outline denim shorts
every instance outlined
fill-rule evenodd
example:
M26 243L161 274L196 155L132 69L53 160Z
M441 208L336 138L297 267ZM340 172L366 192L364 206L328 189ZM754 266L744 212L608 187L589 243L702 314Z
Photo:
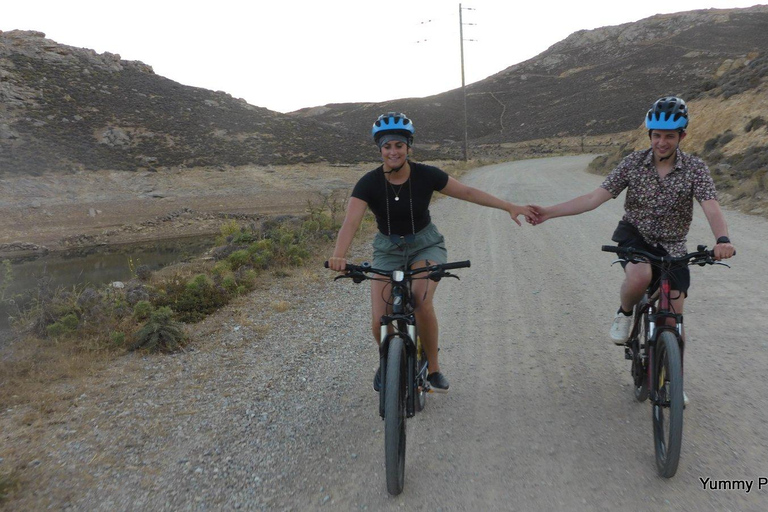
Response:
M414 235L406 235L402 236L392 235L394 239L378 231L373 242L373 267L385 270L394 270L406 266L410 267L415 262L427 260L431 263L447 263L447 251L443 235L439 232L434 224L430 223L429 225Z

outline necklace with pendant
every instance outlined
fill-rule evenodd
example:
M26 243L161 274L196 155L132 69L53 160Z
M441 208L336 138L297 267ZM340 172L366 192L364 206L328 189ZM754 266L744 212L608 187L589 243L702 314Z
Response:
M395 201L399 201L399 196L404 186L410 180L410 176L407 181L400 185L396 191L394 186L390 181L389 184L393 191Z
M388 235L392 237L391 228L390 211L388 195L388 190L386 182L388 182L385 177L385 199ZM409 205L411 226L413 235L415 236L415 226L413 210L412 187L409 186ZM410 181L410 176L404 183L400 185L399 189L395 191L394 187L390 182L389 184L395 195L395 201L399 201L399 194L405 184Z

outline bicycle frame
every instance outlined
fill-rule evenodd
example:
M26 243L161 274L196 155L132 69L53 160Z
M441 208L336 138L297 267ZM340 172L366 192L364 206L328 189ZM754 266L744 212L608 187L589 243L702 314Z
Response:
M683 315L673 311L671 304L671 293L672 289L670 280L671 262L664 262L658 265L661 271L658 287L653 291L653 282L649 287L644 296L636 307L637 313L633 320L633 326L625 348L625 359L636 361L641 364L646 375L647 383L653 382L652 378L655 347L662 332L671 330L677 339L682 354L684 346L683 335ZM633 374L636 386L640 386L638 370L633 368ZM658 399L657 393L651 388L651 398L653 403L657 403ZM672 326L667 320L672 319Z
M415 404L415 398L417 391L418 370L423 372L427 368L417 369L417 344L416 323L411 291L411 279L404 276L402 272L395 271L390 281L392 287L390 295L392 299L392 314L381 316L381 342L379 347L382 376L386 375L387 356L391 340L395 337L402 338L406 352L407 368L407 388L406 417L414 417L416 411ZM384 418L384 393L380 393L380 415ZM389 326L394 326L394 332L390 332ZM396 278L402 279L397 282Z

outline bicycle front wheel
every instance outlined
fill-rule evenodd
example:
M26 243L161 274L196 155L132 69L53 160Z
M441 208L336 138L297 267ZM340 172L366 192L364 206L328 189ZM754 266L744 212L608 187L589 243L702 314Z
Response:
M660 475L666 478L674 476L677 470L681 451L683 419L683 378L679 344L676 335L669 331L663 331L659 337L655 348L653 384L655 398L653 402L653 414L654 440L657 468Z
M414 403L416 412L420 412L423 411L426 405L426 378L428 374L427 361L425 353L419 337L417 335L416 365L416 369L415 373L416 377L415 392L415 399Z
M404 485L405 455L406 441L406 384L407 372L405 347L401 337L393 337L389 344L385 384L384 382L385 402L385 457L387 488L390 494L397 495L402 492Z

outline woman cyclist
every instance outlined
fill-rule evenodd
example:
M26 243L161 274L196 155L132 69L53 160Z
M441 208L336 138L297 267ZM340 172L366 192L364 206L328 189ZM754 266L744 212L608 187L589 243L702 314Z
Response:
M406 254L409 269L447 261L447 252L443 237L432 223L428 207L434 191L480 205L507 211L514 222L521 226L518 216L531 217L530 208L517 205L461 183L438 168L408 160L414 133L414 123L402 113L391 112L379 116L372 128L372 136L379 149L383 164L363 176L354 187L329 265L332 270L343 271L346 265L346 255L367 207L375 214L378 230L373 242L373 267L388 270L401 268ZM427 356L430 373L427 378L434 389L446 391L449 387L448 381L441 371L438 359L438 324L432 300L438 283L425 279L414 281L415 314L421 340ZM387 313L387 282L371 280L372 330L376 342L380 343L380 318ZM381 379L380 368L374 377L374 389L379 392Z

